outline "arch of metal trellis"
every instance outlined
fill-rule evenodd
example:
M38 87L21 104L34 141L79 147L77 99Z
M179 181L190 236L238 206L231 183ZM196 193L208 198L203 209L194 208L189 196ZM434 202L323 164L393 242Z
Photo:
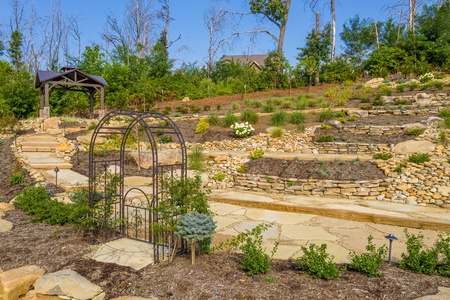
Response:
M168 257L174 246L171 243L173 233L161 229L167 220L162 218L158 212L158 204L168 196L164 187L166 181L176 177L183 180L186 178L187 168L187 155L184 139L179 129L173 120L163 114L155 112L113 111L104 116L99 122L94 130L90 143L89 154L89 204L97 227L119 230L121 235L134 239L145 241L154 244L154 261ZM128 187L124 184L126 161L130 159L128 154L131 150L127 147L127 140L132 138L134 133L140 159L140 148L141 143L151 154L151 163L146 174L151 178L151 185L144 191L142 187ZM179 152L180 156L176 162L162 163L157 159L163 145L163 136L167 137ZM103 146L96 143L99 138L114 139L119 145L117 151L107 151ZM114 120L119 118L125 120L126 126L111 126Z

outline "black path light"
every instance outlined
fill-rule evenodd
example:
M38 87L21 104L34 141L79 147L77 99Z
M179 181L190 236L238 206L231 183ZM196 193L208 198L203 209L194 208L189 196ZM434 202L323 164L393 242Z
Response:
M63 136L67 135L66 134L66 128L67 124L65 123L62 124L63 130Z
M79 147L77 144L75 148L76 152L76 165L79 165Z
M17 150L17 134L18 133L14 132L14 146Z
M58 177L58 172L60 171L58 167L55 167L54 171L55 173L55 185L57 189Z
M42 132L46 131L45 130L44 124L45 120L46 119L42 119Z
M398 240L398 238L397 238L392 234L390 234L384 237L389 240L389 250L388 261L390 264L391 260L392 244L392 243L394 240Z

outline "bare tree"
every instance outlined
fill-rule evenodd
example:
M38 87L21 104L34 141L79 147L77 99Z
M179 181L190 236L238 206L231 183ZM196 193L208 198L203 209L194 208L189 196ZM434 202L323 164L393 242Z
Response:
M399 0L391 4L386 4L386 10L395 15L399 23L407 22L408 31L415 33L415 16L421 7L430 0Z
M64 17L60 7L60 0L56 0L52 6L50 21L45 29L45 42L47 50L47 67L53 70L57 70L60 64L60 56L62 48L63 47L68 34L68 28L67 23Z
M334 62L335 58L336 46L336 23L335 4L335 0L326 0L328 2L329 1L330 6L331 18L332 35L331 56L331 62ZM313 10L317 9L318 6L320 2L320 0L308 0L304 3L307 5Z
M152 11L152 7L149 1L145 0L129 0L127 4L125 13L120 22L116 17L111 14L108 15L106 21L105 30L102 35L103 38L107 44L112 44L116 50L126 55L128 60L132 50L137 53L139 57L149 54L152 42L153 42L152 37L153 35L155 15Z
M69 33L72 38L73 38L75 43L76 43L77 49L77 58L79 62L81 59L81 39L82 33L79 27L78 19L74 17L70 17L69 20Z

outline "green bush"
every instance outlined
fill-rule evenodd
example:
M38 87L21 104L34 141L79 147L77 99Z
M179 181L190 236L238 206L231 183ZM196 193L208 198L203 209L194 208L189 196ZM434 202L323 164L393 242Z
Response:
M303 124L306 120L306 116L303 113L299 112L294 112L290 115L289 119L289 123L299 125L299 124Z
M418 136L424 132L424 129L420 129L418 128L416 129L409 129L405 130L405 134L408 135Z
M450 117L450 110L448 109L444 109L439 112L439 117L443 118L447 118Z
M232 111L228 112L224 118L224 122L223 123L225 127L229 127L237 122L238 122L238 118Z
M414 163L418 164L430 161L430 159L429 154L425 153L414 153L409 156L409 161Z
M278 138L282 136L283 136L284 132L284 130L282 128L278 127L275 128L274 127L271 133L271 137L274 138Z
M258 123L259 119L259 114L249 109L245 109L241 114L241 121L246 122L248 122L254 124Z
M258 108L262 107L262 102L257 100L255 100L251 102L251 106L254 108Z
M292 104L291 102L287 101L286 101L282 103L281 106L282 109L287 109L291 108Z
M255 160L260 158L264 155L264 151L261 149L258 148L253 151L252 150L249 154L249 158L252 160Z
M278 242L276 242L271 252L271 255L266 254L262 244L263 240L262 233L275 224L267 224L263 223L258 225L251 230L246 230L235 237L222 243L210 250L213 251L227 247L233 246L242 251L244 256L241 260L241 268L246 271L249 276L260 274L260 273L265 274L269 271L272 262L272 258L278 247Z
M421 232L417 235L413 234L409 234L408 230L405 227L404 232L407 239L407 253L401 253L402 260L399 264L401 268L411 270L417 272L431 275L436 273L436 268L438 264L438 253L437 249L429 249L423 250L423 240L424 236Z
M43 186L33 187L35 186L29 186L22 191L16 198L14 204L19 208L23 210L33 217L30 219L34 222L42 222L54 225L75 224L79 225L86 222L89 209L86 193L86 197L73 204L65 204L54 199L52 199Z
M375 99L374 101L373 99L372 105L375 106L384 106L385 104L384 100L379 99Z
M188 167L191 171L192 170L202 171L204 167L204 163L205 157L204 152L202 147L198 145L196 145L188 154Z
M373 155L373 159L389 160L390 159L394 156L392 155L394 154L388 153L382 152L384 153L377 153Z
M351 261L349 268L358 271L366 273L370 277L380 277L382 274L378 271L381 265L386 257L388 249L386 245L381 246L377 249L375 245L372 243L373 237L370 235L368 238L368 243L366 247L367 253L357 254L355 252L351 252L349 256Z
M25 178L25 174L24 171L18 163L14 168L10 176L9 180L10 184L16 185L19 184L23 183Z
M172 136L168 135L162 135L159 139L160 143L165 144L173 142Z
M326 280L339 277L345 268L339 270L333 262L333 256L327 253L326 254L327 245L323 243L320 247L312 243L309 247L309 249L303 246L301 247L304 254L300 257L296 259L296 264L298 269L306 272L313 278L321 278Z
M286 112L282 111L277 111L271 116L270 120L270 124L273 126L282 126L286 124L287 122L287 116Z
M225 180L226 176L224 173L220 172L218 173L216 173L213 178L213 179L217 181L221 181Z
M274 106L270 104L266 104L266 105L262 107L262 112L265 113L273 113L275 111L275 107Z
M308 105L308 101L307 100L302 98L302 99L297 100L295 104L295 109L300 110L304 110L306 109Z
M319 143L326 142L332 142L334 138L334 136L332 135L322 135L317 138L317 142L321 142Z
M221 120L217 114L218 113L213 113L209 114L206 120L210 125L215 126L219 125L221 124Z
M199 121L196 127L195 132L197 134L205 132L209 129L210 125L209 123L202 119L202 120Z
M450 234L446 232L446 236L440 234L438 242L436 244L436 248L439 254L441 255L442 259L442 263L438 266L437 270L440 275L446 276L450 276Z
M319 114L319 122L322 122L331 120L335 118L335 116L334 112L330 109L328 109L321 111Z

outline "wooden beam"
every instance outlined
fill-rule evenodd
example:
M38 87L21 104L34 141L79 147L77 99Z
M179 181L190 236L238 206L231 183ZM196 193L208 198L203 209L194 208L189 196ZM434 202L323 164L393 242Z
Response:
M90 87L94 88L99 87L103 87L102 85L98 84L81 83L75 82L70 82L52 81L47 81L46 84L49 83L57 85L69 85L73 86Z

